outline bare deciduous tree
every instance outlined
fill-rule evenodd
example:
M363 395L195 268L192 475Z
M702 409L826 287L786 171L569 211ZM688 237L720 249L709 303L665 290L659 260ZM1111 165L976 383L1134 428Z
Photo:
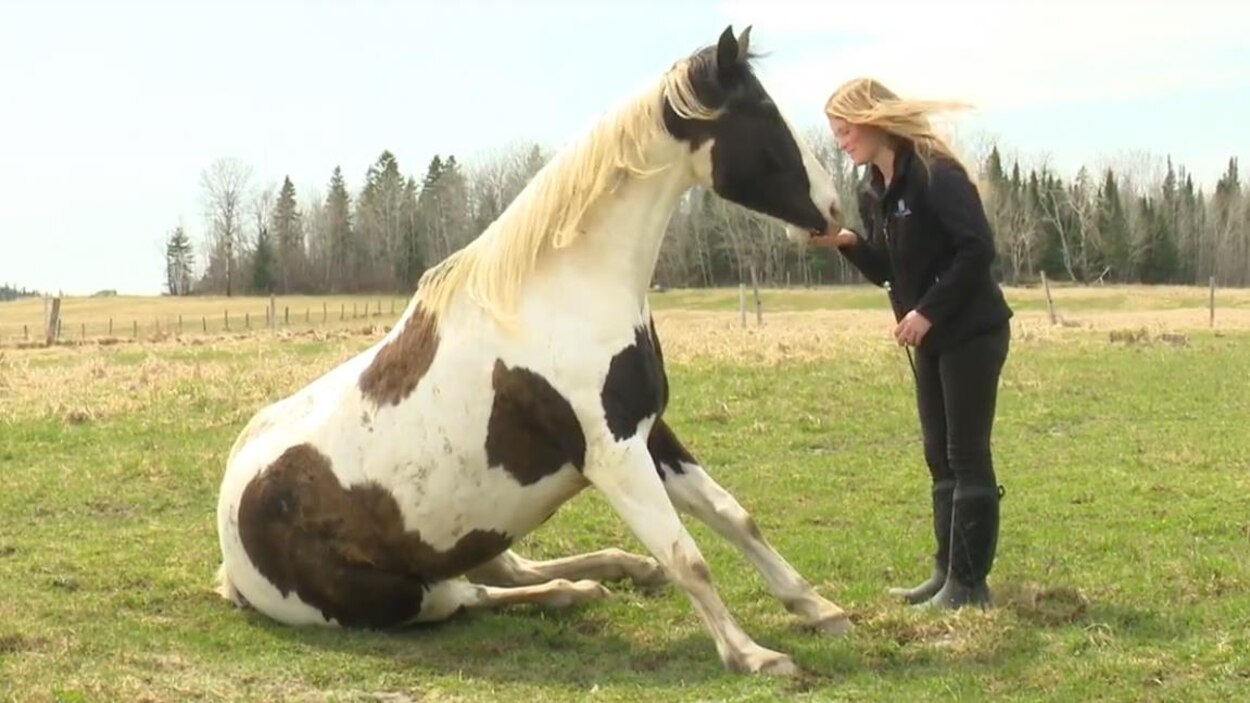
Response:
M236 263L236 249L241 237L247 191L252 172L250 167L238 159L224 158L215 161L201 173L205 213L208 220L210 236L210 266L218 262L223 269L225 294L229 297L233 294Z

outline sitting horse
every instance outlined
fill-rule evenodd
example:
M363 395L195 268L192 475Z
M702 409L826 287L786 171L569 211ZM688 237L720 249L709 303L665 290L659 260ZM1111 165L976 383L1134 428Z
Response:
M285 624L380 628L447 619L459 610L525 603L558 607L604 597L608 591L598 582L625 579L646 585L672 581L689 596L726 667L736 671L794 673L791 657L759 646L735 621L716 591L706 562L679 518L678 509L702 521L737 547L761 574L771 593L807 626L838 634L850 628L846 612L817 593L766 541L748 512L709 476L662 418L670 393L647 294L667 224L681 196L696 185L783 223L794 240L825 229L840 218L833 182L791 128L752 70L748 29L736 38L730 27L713 44L677 62L655 84L624 102L551 160L482 235L426 272L397 324L377 342L293 394L259 410L243 429L230 452L218 499L218 529L222 558L217 590L226 598ZM527 560L509 547L545 522L563 503L593 484L650 553L650 558L612 549L547 561Z

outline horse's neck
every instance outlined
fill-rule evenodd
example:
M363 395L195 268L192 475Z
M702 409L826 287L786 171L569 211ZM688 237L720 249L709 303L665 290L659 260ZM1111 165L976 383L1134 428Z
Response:
M678 201L694 181L681 146L666 145L657 150L656 161L672 162L666 170L645 178L629 178L617 192L598 205L584 224L586 231L573 246L553 257L552 264L559 278L578 287L581 303L589 296L619 298L628 304L640 306L650 286L667 226ZM579 298L568 301L578 306Z

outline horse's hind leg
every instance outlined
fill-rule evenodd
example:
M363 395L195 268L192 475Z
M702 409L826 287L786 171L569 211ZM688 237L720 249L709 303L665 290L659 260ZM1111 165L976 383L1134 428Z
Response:
M553 608L563 608L603 598L609 595L609 591L599 583L587 580L573 581L557 579L536 585L504 588L477 584L458 579L433 584L424 596L416 622L435 622L445 620L463 609L490 609L519 604L532 604Z
M819 595L809 583L766 541L752 517L731 494L713 480L680 443L669 427L660 419L653 426L648 446L668 494L677 508L706 524L741 551L763 577L771 593L806 624L824 631L840 634L850 630L850 620L841 608Z
M495 586L523 586L540 584L554 579L610 581L629 579L639 586L655 586L665 583L667 578L657 561L651 558L633 554L614 548L549 560L529 560L510 550L468 573L467 577L473 582Z

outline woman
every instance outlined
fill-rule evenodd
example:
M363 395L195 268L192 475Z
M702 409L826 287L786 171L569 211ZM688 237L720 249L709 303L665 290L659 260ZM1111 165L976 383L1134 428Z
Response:
M829 99L825 109L839 146L858 166L868 166L858 199L863 233L843 229L814 239L834 246L872 282L887 289L897 324L892 333L899 344L914 348L916 394L926 462L931 474L934 536L937 543L933 575L916 587L890 589L910 602L954 609L965 605L990 606L991 596L986 581L996 550L1001 496L991 458L991 437L999 377L1008 352L1012 312L990 272L995 253L991 230L977 191L965 169L929 123L928 113L949 105L903 100L874 79L855 79L841 86Z

